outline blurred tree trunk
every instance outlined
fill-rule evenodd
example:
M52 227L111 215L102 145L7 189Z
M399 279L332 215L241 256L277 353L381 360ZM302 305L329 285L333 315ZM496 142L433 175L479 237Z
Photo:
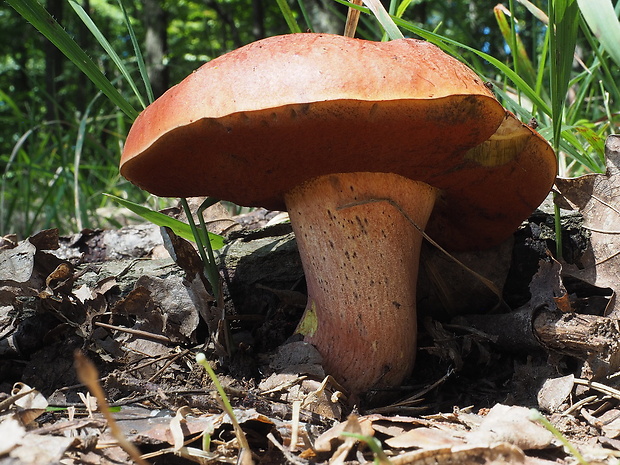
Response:
M428 2L422 2L413 5L409 10L411 15L411 19L415 22L422 24L426 24L428 20Z
M264 9L263 0L252 0L253 19L253 23L252 32L255 40L259 40L265 37L266 34L264 22Z
M222 29L223 30L222 43L226 44L228 39L227 28L230 31L231 39L235 48L239 48L244 44L240 36L239 31L233 17L226 6L221 4L216 0L206 0L206 4L209 8L213 9L224 26Z
M59 115L57 92L59 79L62 73L64 56L57 47L47 40L43 41L43 47L45 54L45 85L47 98L46 113L46 119L51 120L58 119ZM63 16L63 8L64 0L47 0L47 10L58 22L62 24Z
M328 0L315 0L305 3L306 9L314 32L337 34L342 34L344 30L344 22L343 17L346 17L346 7L342 7L335 2ZM335 10L342 10L342 16L341 18Z
M75 107L80 111L85 111L88 104L88 99L92 97L92 86L90 80L85 74L80 72L76 75L77 83L75 102ZM85 50L90 50L92 35L86 26L82 21L78 21L77 25L77 29L79 37L79 45ZM90 0L83 0L81 6L92 18L92 13Z
M164 62L164 58L167 51L167 17L166 13L162 7L160 0L143 0L142 17L146 31L145 40L145 60L149 78L154 93L155 99L168 89L169 85L169 76L168 69Z

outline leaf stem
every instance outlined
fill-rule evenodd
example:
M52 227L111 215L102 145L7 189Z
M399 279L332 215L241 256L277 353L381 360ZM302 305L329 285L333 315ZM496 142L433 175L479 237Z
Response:
M204 221L203 219L201 228L203 229L204 235L208 244L203 243L203 238L194 221L193 215L186 198L181 198L181 203L196 242L199 254L203 262L204 270L208 280L211 285L214 298L216 303L219 302L220 297L219 280L219 274L215 265L214 258L211 262L204 249L206 249L210 252L211 258L213 255L208 232L204 226Z

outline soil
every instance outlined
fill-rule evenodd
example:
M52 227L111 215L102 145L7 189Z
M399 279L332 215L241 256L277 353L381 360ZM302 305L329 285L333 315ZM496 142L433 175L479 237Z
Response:
M507 243L486 252L455 255L461 263L492 281L490 285L430 246L424 251L419 300L419 348L414 374L401 386L353 399L322 370L317 352L293 334L305 307L305 282L293 235L288 224L264 225L277 214L260 210L222 223L228 241L217 257L223 282L221 305L207 304L214 291L197 270L195 251L152 225L131 226L118 231L84 231L69 238L59 238L56 231L45 231L20 243L7 236L0 248L0 464L44 463L365 463L399 464L498 463L616 463L620 450L620 392L616 390L620 337L617 320L605 316L612 292L562 276L562 265L554 259L553 217L538 210ZM588 232L582 228L579 215L564 215L564 261L576 264L588 244ZM198 352L205 353L232 405L238 426L231 421L211 378L195 359ZM109 409L91 402L102 387ZM138 457L120 445L127 440L138 448ZM531 409L542 413L543 420L535 421Z

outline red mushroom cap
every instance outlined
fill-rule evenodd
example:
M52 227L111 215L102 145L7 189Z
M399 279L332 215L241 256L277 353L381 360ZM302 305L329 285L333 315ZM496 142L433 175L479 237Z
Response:
M476 73L428 42L406 39L384 42L372 42L332 35L306 33L272 37L251 44L210 61L165 94L141 113L130 130L121 161L121 174L140 187L159 196L185 197L207 195L245 205L284 210L284 194L307 180L330 173L351 172L378 172L393 173L430 184L442 191L427 231L445 246L458 249L489 246L505 238L536 208L551 188L556 173L556 159L550 146L535 132L503 109Z

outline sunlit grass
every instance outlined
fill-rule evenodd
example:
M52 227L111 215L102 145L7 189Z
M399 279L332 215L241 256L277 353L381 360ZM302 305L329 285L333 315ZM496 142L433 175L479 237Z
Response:
M10 5L52 42L96 85L100 93L94 96L80 115L67 115L63 120L24 123L24 115L6 94L1 95L13 110L12 121L16 127L27 127L14 144L11 154L0 156L4 169L0 191L0 234L17 233L21 238L41 229L56 227L65 233L82 229L106 226L119 226L123 223L112 217L101 217L99 208L112 204L103 194L107 192L123 198L129 194L135 200L144 199L147 195L120 178L118 164L128 125L138 114L130 100L121 93L116 82L109 80L85 52L38 2L30 0L9 0ZM123 80L132 90L135 98L143 108L154 99L136 37L124 7L120 4L136 55L129 60L121 58L85 11L76 2L70 2L76 13L118 69ZM130 63L136 63L141 81L134 80ZM162 207L161 202L156 200L156 207ZM58 108L63 108L62 102L58 102Z
M496 94L503 104L525 121L535 118L539 124L539 132L557 148L561 174L574 175L605 170L604 141L618 126L620 91L615 78L620 57L616 47L620 26L608 0L550 1L548 10L542 11L526 0L508 1L494 8L496 24L491 25L503 34L507 56L497 57L485 50L481 41L465 31L459 36L468 43L454 39L441 20L458 27L458 18L468 13L466 3L452 2L451 6L435 5L445 16L430 29L407 19L408 10L417 2L392 0L387 7L396 31L381 11L381 24L366 7L357 7L362 13L358 34L379 41L387 29L391 39L401 34L426 39L465 62L494 84ZM106 192L138 202L147 197L120 177L117 166L127 129L140 108L152 102L153 98L137 36L121 1L118 5L130 38L129 49L119 53L99 29L95 21L75 2L70 3L117 71L112 77L102 73L99 65L35 0L7 0L13 7L63 51L98 88L101 96L93 95L79 114L62 114L55 121L42 121L35 111L31 116L1 90L0 101L4 105L3 124L18 128L11 153L0 154L3 178L0 188L0 233L18 232L23 236L45 227L56 226L66 232L81 228L113 224L97 216L97 209L110 203L102 194ZM306 0L280 2L283 18L293 31L313 29ZM525 46L520 35L526 30L537 39ZM349 3L344 0L333 0L333 7ZM556 34L550 34L549 16ZM63 102L56 102L62 112Z
M0 164L3 168L0 190L0 234L16 233L22 238L42 229L56 227L66 234L86 228L111 227L122 225L112 217L100 216L100 208L115 204L103 196L103 192L110 192L123 197L130 195L135 199L144 199L146 195L122 179L119 175L117 165L120 154L119 149L112 151L104 139L121 139L115 114L105 114L96 104L101 102L93 101L92 111L71 120L58 120L38 122L30 121L31 126L18 136L11 153L0 156ZM29 124L21 119L20 124L25 127Z

